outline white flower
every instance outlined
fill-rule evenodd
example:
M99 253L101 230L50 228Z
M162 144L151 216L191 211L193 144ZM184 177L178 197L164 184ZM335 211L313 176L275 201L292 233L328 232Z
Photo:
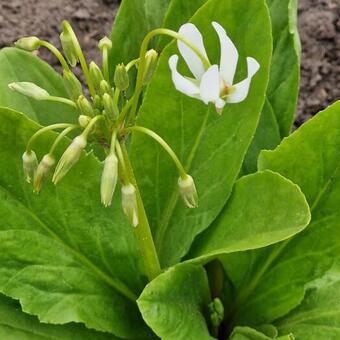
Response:
M238 83L234 84L234 78L236 71L239 55L235 46L227 34L223 27L216 22L211 23L219 36L221 50L220 65L213 65L208 68L204 65L201 58L190 48L182 41L178 40L178 48L186 63L195 78L186 77L180 74L177 70L178 56L174 55L170 57L169 64L172 74L172 79L177 90L191 97L202 100L206 104L211 102L215 104L217 112L221 112L226 103L238 103L246 99L248 94L252 77L256 74L260 67L259 63L253 57L247 57L247 61L248 75L244 80ZM207 60L209 60L205 49L202 36L195 25L188 23L180 27L179 34L181 35L193 44Z

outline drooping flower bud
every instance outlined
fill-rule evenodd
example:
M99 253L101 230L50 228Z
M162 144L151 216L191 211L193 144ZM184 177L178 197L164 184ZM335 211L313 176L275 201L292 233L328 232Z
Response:
M83 91L82 86L80 82L76 76L70 71L68 70L64 70L63 73L65 84L67 91L69 95L72 100L76 100L82 95Z
M129 77L125 66L123 65L125 64L118 64L116 67L114 77L114 81L115 85L119 90L124 91L129 87Z
M60 39L63 50L66 58L71 66L74 67L77 65L78 59L75 43L73 40L71 35L68 29L67 25L63 24L63 31L60 35Z
M100 111L103 107L101 97L99 95L95 95L93 98L93 104L94 108L99 110Z
M42 159L38 166L36 173L35 173L33 185L34 192L39 193L41 190L43 182L46 179L55 163L55 158L50 154L46 154Z
M85 148L87 144L87 141L84 135L80 135L75 138L65 151L61 157L58 163L52 179L53 183L56 184L63 178L79 159L82 152Z
M122 196L122 207L124 212L127 217L128 221L135 227L137 227L139 223L137 202L136 191L135 187L130 183L126 185L123 185L121 190Z
M91 117L84 115L80 115L78 118L78 122L81 127L84 128L86 127L91 120Z
M114 120L118 117L119 113L118 107L115 104L111 96L106 93L103 96L103 104L105 111L105 112L110 118L110 119Z
M150 82L156 68L158 59L158 53L153 49L152 49L148 51L145 56L145 72L143 78L143 84L146 85Z
M40 39L34 36L30 36L32 37L23 37L18 40L14 43L15 47L19 48L23 50L31 52L36 50L39 49L40 45Z
M25 178L28 183L31 183L32 179L34 179L34 176L38 166L38 161L35 152L32 150L25 152L22 157L23 163L23 169Z
M89 116L93 116L93 108L91 104L85 96L82 95L78 97L77 104L79 110L80 110L83 115Z
M99 41L98 46L101 51L102 51L105 47L110 50L112 47L112 42L109 38L105 36L106 37L104 37Z
M196 208L198 205L198 197L195 185L193 178L189 175L187 175L184 179L180 177L179 177L178 181L179 191L187 207L192 208Z
M50 96L48 92L35 84L30 82L13 82L8 85L9 88L14 91L37 100L44 100L46 99Z
M102 80L100 83L100 93L102 96L106 93L110 95L111 96L113 96L113 92L112 89L106 80Z
M99 90L101 81L104 80L104 76L103 76L102 72L95 62L91 61L89 65L89 68L90 76L95 87L95 88Z
M104 166L101 179L101 200L102 204L106 207L111 205L112 199L115 189L117 183L118 175L118 158L113 152L107 156L104 162Z

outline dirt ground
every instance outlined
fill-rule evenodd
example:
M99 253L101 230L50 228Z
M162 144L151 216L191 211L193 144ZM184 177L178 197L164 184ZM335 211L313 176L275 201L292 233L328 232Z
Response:
M85 51L86 57L100 63L100 55L96 48L98 40L104 35L108 35L111 29L112 22L119 4L120 0L4 0L0 0L0 48L12 44L18 37L26 35L36 35L41 38L50 40L59 47L58 33L62 19L67 19L71 22ZM299 125L321 109L340 97L340 0L300 0L299 7L299 26L303 49L302 60L301 92L296 121L296 125ZM57 61L42 49L41 56L49 62L55 65Z

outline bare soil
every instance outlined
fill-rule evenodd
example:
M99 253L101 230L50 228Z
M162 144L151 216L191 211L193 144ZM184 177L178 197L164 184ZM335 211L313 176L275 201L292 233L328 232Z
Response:
M114 17L119 4L119 0L0 0L0 47L9 46L19 37L26 35L35 35L53 42L56 46L60 46L58 37L61 21L65 19L69 20L73 26L84 49L86 57L100 63L100 55L97 49L98 40L105 35L109 35ZM302 44L302 65L301 90L296 121L297 126L326 106L340 97L340 0L300 0L299 9L299 26ZM53 65L57 65L55 58L42 49L40 53L43 58Z

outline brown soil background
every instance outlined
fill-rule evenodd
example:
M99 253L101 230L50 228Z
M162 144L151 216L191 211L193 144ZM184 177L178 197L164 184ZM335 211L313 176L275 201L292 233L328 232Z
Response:
M66 18L71 22L84 49L86 57L100 63L100 55L97 49L97 41L105 35L109 35L114 17L120 1L114 0L0 0L0 47L9 46L19 37L27 35L35 35L53 42L56 46L60 45L58 39L61 21ZM297 126L340 97L340 0L299 0L299 26L302 44L301 90L296 121ZM56 67L56 60L42 49L40 56Z

